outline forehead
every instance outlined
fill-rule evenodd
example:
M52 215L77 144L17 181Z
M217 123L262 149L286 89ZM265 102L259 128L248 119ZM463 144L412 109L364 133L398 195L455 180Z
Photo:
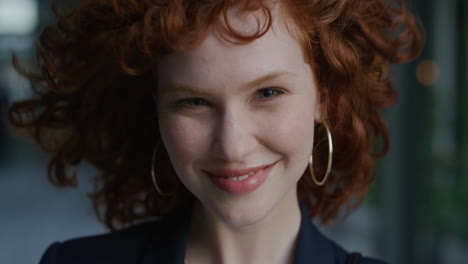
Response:
M289 32L285 26L288 21L281 15L277 7L271 9L272 17L272 25L265 35L247 44L232 43L223 38L216 30L211 31L200 45L189 51L173 53L162 57L158 69L158 79L162 82L187 82L204 85L211 81L226 81L234 85L237 80L242 81L275 71L291 71L300 70L304 63L302 51L300 44ZM229 21L234 28L242 33L251 34L258 30L259 25L257 20L263 19L256 14L239 17L235 17L235 12L231 12Z

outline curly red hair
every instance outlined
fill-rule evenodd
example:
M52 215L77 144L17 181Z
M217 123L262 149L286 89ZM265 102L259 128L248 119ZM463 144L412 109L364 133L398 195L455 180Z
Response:
M229 35L239 42L250 42L263 35L271 26L271 14L265 1L207 0L203 1L175 0L148 1L134 0L84 0L70 14L62 14L54 8L58 21L57 25L48 27L41 33L37 51L38 73L27 72L13 56L15 69L29 79L37 96L11 105L8 118L13 126L27 130L45 150L53 153L48 168L49 179L57 186L75 186L77 177L66 172L69 168L82 162L88 162L97 168L95 191L90 195L98 218L110 228L155 216L165 215L190 202L195 197L178 181L165 151L160 151L156 159L158 183L165 189L172 189L176 195L169 197L160 196L152 184L150 173L153 149L160 139L153 95L157 88L154 73L159 57L172 52L190 49L202 41L209 31L224 21L228 25ZM305 61L310 63L317 81L321 101L325 107L324 116L333 136L334 152L332 173L324 187L315 186L307 169L298 185L298 196L307 206L311 217L318 217L324 224L334 220L340 208L346 204L349 213L359 204L374 178L374 158L386 154L389 146L388 131L378 112L396 102L396 94L387 78L388 64L406 62L416 57L422 48L422 35L414 17L400 1L370 0L283 0L281 3L303 47ZM242 35L229 25L227 10L234 6L241 7L243 12L264 11L268 19L266 23L260 24L257 33L250 35ZM319 144L327 138L318 125L315 142L319 143L314 149L314 169L317 176L324 174L328 156L327 144ZM374 151L374 145L379 138L384 144L380 151Z

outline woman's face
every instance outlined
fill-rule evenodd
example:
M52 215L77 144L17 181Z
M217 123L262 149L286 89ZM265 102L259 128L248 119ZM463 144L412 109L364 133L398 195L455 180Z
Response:
M219 219L232 226L246 226L257 222L273 210L297 204L296 185L306 168L313 147L314 121L318 116L316 101L316 88L310 65L304 62L301 46L275 19L272 28L262 37L249 44L243 45L228 43L212 32L195 50L166 55L158 66L158 112L162 139L176 173L185 186ZM257 28L257 24L250 21L241 25L248 30Z

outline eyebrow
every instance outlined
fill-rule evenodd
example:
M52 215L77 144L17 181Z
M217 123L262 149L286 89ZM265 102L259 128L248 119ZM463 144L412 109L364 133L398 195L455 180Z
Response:
M281 76L291 74L293 73L286 71L282 70L280 71L274 71L266 74L244 84L243 87L248 90L260 85L265 82L279 78ZM205 95L209 94L209 92L201 88L192 85L184 84L170 84L168 87L168 93L186 92L194 94Z

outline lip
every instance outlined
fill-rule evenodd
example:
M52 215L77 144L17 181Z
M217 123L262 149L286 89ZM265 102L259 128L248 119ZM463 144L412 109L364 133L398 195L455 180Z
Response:
M277 162L273 163L244 169L232 170L227 170L205 171L205 172L215 186L224 191L229 193L236 194L241 194L251 192L255 190L261 186L269 176L271 170ZM237 177L245 175L252 173L254 174L243 180L239 181L232 180L226 178L233 177Z
M221 177L237 177L259 171L260 170L273 165L277 162L273 163L249 168L234 170L230 170L226 169L224 170L206 171L204 171L212 176Z

